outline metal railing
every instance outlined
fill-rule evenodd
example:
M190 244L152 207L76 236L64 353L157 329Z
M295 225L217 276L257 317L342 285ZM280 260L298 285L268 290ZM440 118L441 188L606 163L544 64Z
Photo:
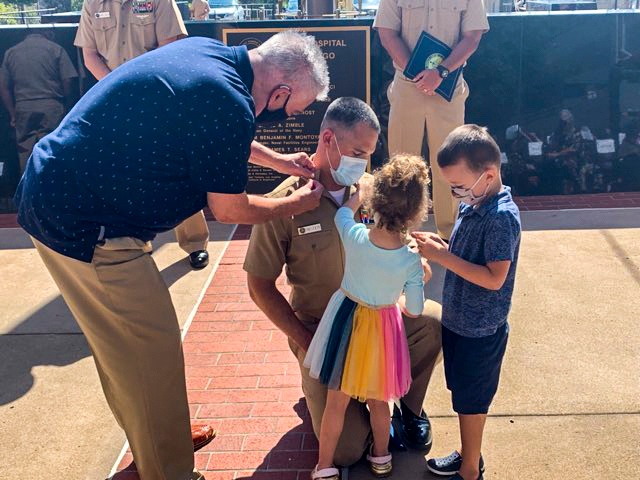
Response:
M25 9L0 13L0 24L36 24L40 23L40 16L43 14L51 14L56 12L57 8L53 7L54 8L32 9L27 10Z

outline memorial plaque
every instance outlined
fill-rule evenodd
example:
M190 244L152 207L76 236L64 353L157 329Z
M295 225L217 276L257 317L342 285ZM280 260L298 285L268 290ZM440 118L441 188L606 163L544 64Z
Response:
M356 97L370 104L370 27L362 26L350 26L348 27L317 27L300 29L315 37L327 60L331 79L329 94L331 100L346 96ZM315 102L302 114L291 118L284 122L263 128L257 127L256 140L281 153L294 153L302 151L311 154L316 148L321 121L330 102ZM257 47L273 35L282 30L277 28L251 29L223 29L223 41L228 45L245 45L250 49ZM277 186L285 177L267 168L250 164L247 192L258 194L267 193Z

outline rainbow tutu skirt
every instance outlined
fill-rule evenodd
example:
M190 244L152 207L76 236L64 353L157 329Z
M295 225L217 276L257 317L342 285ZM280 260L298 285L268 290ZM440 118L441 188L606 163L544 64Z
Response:
M362 402L368 399L386 401L396 400L406 395L411 383L411 375L409 353L403 319L397 305L376 306L366 305L353 299L342 290L337 290L333 295L325 311L306 356L304 366L309 368L311 377L317 379L331 389L340 391Z

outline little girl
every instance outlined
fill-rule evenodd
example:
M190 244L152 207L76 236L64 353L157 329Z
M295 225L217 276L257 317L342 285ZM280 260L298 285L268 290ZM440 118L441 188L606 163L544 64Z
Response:
M366 458L375 477L388 477L392 470L392 458L388 451L390 428L389 402L404 397L411 383L409 352L401 312L414 318L423 311L425 277L430 276L430 270L406 244L407 230L419 225L426 214L428 175L423 159L415 156L397 155L374 174L373 181L362 179L358 192L336 213L335 220L346 254L345 272L340 289L334 293L326 309L307 353L304 364L310 371L310 375L329 387L320 433L319 461L311 475L312 479L339 480L339 471L332 465L335 449L343 428L345 411L351 398L368 404L374 441ZM366 226L355 222L354 217L364 196L367 208L374 212L375 228L368 230Z

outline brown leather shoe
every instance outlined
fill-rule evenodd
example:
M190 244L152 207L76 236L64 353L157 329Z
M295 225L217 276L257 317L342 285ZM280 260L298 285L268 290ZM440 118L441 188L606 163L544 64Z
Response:
M194 452L199 450L208 444L216 437L217 433L210 425L205 424L201 425L191 425L191 432L194 449Z

